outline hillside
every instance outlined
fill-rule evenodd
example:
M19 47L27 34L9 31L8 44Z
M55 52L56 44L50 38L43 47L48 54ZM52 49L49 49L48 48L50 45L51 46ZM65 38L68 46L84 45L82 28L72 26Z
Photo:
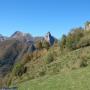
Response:
M57 59L56 61L51 63L49 66L49 72L53 70L54 70L53 73L51 73L43 77L41 77L37 79L32 80L23 82L20 84L19 82L17 85L19 88L19 90L29 90L27 89L32 90L89 90L90 88L90 84L89 86L90 80L89 81L90 77L90 47L86 47L86 48L79 49L75 51L71 52L66 55L65 55L58 57L58 61ZM87 66L83 67L80 65L84 62L81 61L83 60L86 59L88 64ZM55 70L58 73L56 74L55 75ZM61 66L65 66L63 67L61 69Z
M89 90L90 88L90 84L89 86L90 80L90 66L88 67L72 71L66 71L65 73L61 73L57 75L51 76L49 76L33 80L22 83L18 85L19 89L20 90Z
M0 0L0 90L90 90L90 36L90 14L89 10L90 6L90 0Z
M19 90L55 90L89 90L90 86L89 85L90 79L89 81L90 75L89 71L90 67L90 31L86 31L82 29L84 28L75 28L74 30L70 32L67 36L62 36L61 40L57 42L55 42L53 46L48 49L43 48L38 50L38 51L33 52L31 56L31 54L28 55L28 58L26 54L26 58L23 60L28 62L24 63L25 64L17 69L20 73L22 71L22 67L24 68L27 67L27 71L20 76L18 75L14 76L13 80L12 78L12 82L11 86L15 86L19 88ZM19 66L21 62L22 63L21 61L19 64ZM17 66L18 64L14 65Z
M16 79L18 76L19 74L19 77L23 75L21 74L24 74L23 72L21 73L21 70L25 70L23 69L28 70L26 69L28 68L23 66L29 61L28 58L29 60L31 56L32 58L32 54L34 59L34 52L36 55L38 51L39 53L39 50L41 54L42 52L40 51L44 51L44 47L46 47L48 49L50 47L50 43L52 43L51 38L51 36L48 36L49 40L47 40L47 41L43 38L45 37L38 37L40 36L34 37L29 34L30 33L25 33L18 31L17 31L9 37L7 37L7 38L1 35L0 40L1 40L0 43L0 87L5 87L9 86L10 82L12 82L12 78L13 80L14 76L17 76ZM36 57L35 55L35 58L38 58L40 55ZM41 43L47 43L45 44L41 45L43 44ZM47 51L46 48L45 51ZM54 41L54 37L53 39ZM53 44L54 42L53 40ZM44 46L45 45L47 46ZM29 55L29 58L28 57Z
M74 90L78 87L79 89L76 90L81 90L82 87L81 87L86 81L85 87L83 90L88 90L86 87L87 86L89 87L87 83L88 83L89 74L90 62L90 30L86 30L83 28L74 28L76 29L72 29L67 35L63 35L61 39L59 40L52 36L50 32L49 32L43 37L38 37L40 36L34 37L33 38L30 34L19 32L20 31L15 32L12 36L7 38L7 39L0 42L0 83L0 87L17 87L21 90L28 90L28 89L32 90L32 87L34 90L38 90L40 88L43 90L43 88L46 90L61 90L58 88L61 88L63 90L70 90L68 89ZM29 85L32 85L30 88ZM85 80L85 82L82 81ZM45 85L43 84L44 82L45 84ZM2 50L3 48L3 52ZM82 75L83 73L83 77ZM75 80L76 78L76 82ZM36 84L37 82L37 86Z

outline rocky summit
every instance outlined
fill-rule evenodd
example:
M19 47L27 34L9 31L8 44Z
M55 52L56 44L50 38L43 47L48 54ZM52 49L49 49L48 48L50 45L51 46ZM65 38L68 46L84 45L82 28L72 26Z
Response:
M53 45L55 40L55 38L50 34L52 33L48 32L45 37L45 40L51 44L49 45Z
M13 38L21 41L21 40L26 42L29 41L33 41L33 37L28 33L24 33L19 31L16 31L16 32L12 34L10 38Z

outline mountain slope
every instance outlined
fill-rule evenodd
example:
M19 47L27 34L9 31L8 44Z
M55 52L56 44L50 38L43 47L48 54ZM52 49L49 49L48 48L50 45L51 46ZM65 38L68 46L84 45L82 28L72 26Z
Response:
M14 76L13 77L15 76L10 74L12 74L14 66L17 64L21 65L20 64L20 62L23 62L23 65L26 64L24 63L28 61L28 60L25 61L24 58L25 60L28 55L33 55L31 54L35 51L36 54L39 50L40 49L37 49L35 45L36 43L36 42L40 41L40 42L44 40L44 38L42 37L36 36L38 37L32 37L30 34L21 32L20 31L16 31L12 36L5 39L4 38L1 34L0 40L1 38L0 47L0 83L1 81L0 87L4 86L4 87L9 85L7 84L9 80L10 76ZM34 59L34 54L33 57Z
M21 51L23 46L22 45L18 40L5 40L7 41L2 41L4 42L0 43L0 76L4 77L4 75L6 75L8 71L10 71L13 66L14 63L16 59L19 55ZM3 51L2 52L2 50L3 50Z
M36 90L89 90L90 86L89 84L90 82L89 77L90 79L90 65L85 68L81 68L77 70L70 71L66 70L61 72L63 73L57 74L59 75L45 77L38 79L37 79L30 81L25 82L20 84L19 86L19 90L24 90L29 88L29 90L33 90L31 89ZM58 66L57 66L58 68L60 67Z
M19 90L23 90L27 89L32 90L89 90L90 86L89 84L90 82L90 45L89 47L85 47L85 48L78 49L74 51L69 52L64 55L57 54L59 55L55 57L57 57L55 61L47 65L44 65L43 63L43 67L40 67L43 69L39 69L38 72L41 70L44 70L45 72L45 76L43 77L39 76L41 77L37 79L37 78L33 80L26 79L27 80L25 83L25 80L22 82L17 83L16 86L20 87L19 88ZM40 64L37 63L37 66L35 65L37 68L37 70L40 65ZM27 77L27 74L26 74L21 78L26 77ZM35 71L33 68L33 73ZM58 48L57 51L55 52L58 52ZM30 63L27 64L30 65ZM33 66L34 69L35 67Z
M0 42L1 42L7 39L8 38L0 34Z
M51 76L49 76L33 80L22 83L18 85L19 89L20 90L29 90L27 89L32 90L89 90L90 88L90 84L89 86L90 80L90 66L86 67L88 68L82 68L77 70L71 71L69 71L65 73L61 73L57 75Z

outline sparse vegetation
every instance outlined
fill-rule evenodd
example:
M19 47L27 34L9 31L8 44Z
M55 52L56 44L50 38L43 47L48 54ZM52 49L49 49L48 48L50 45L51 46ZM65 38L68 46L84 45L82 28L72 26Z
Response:
M45 60L46 64L49 64L54 61L54 55L53 50L50 50L45 57Z
M80 47L77 46L79 45L77 45L80 40L84 35L84 31L83 28L75 28L77 29L72 29L72 31L66 36L67 35L63 35L61 41L60 42L60 46L61 50L65 49L66 48L70 50L74 50Z
M46 41L43 41L42 44L43 48L46 48L48 50L50 48L50 44Z
M45 75L45 71L40 71L39 74L39 76L44 76Z
M85 37L81 38L78 44L79 47L85 47L90 46L90 35L86 35L88 36L83 36Z

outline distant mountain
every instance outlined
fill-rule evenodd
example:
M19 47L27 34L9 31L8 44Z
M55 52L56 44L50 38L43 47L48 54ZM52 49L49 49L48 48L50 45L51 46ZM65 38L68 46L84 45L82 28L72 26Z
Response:
M19 60L22 60L23 56L28 53L30 54L31 53L35 51L36 49L35 44L36 42L41 40L45 40L51 44L49 45L53 45L55 39L54 38L49 31L49 33L46 33L48 34L44 37L38 37L40 36L34 37L28 33L24 33L19 31L17 31L14 33L9 37L8 38L1 35L0 36L0 43L1 41L0 46L0 77L4 77L8 72L12 70L13 65Z
M24 33L19 31L17 31L13 34L12 34L10 38L12 38L22 41L26 42L31 41L33 41L33 37L28 33Z
M43 40L45 38L43 37L38 36L34 37L30 34L29 33L25 33L18 31L17 31L11 35L10 39L14 39L22 41L31 43L35 43L37 41Z
M1 42L7 39L8 38L0 34L0 42Z

